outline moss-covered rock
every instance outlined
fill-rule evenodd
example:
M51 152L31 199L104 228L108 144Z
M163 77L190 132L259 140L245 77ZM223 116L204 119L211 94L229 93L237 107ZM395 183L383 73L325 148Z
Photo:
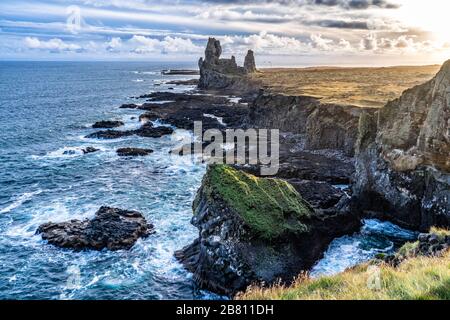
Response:
M355 232L360 226L358 217L346 212L326 211L315 211L290 184L282 180L256 177L225 165L211 165L208 169L193 205L194 215L191 223L199 229L199 238L192 244L177 252L176 256L188 270L194 274L194 278L199 286L222 294L232 295L254 282L272 283L279 280L286 282L292 281L301 271L309 269L320 257L331 241L336 237Z
M265 239L273 239L291 233L295 233L300 234L308 231L308 226L301 220L310 218L314 213L312 207L304 200L303 200L294 187L284 180L260 178L235 169L226 165L212 165L209 169L205 177L203 185L203 194L199 193L194 204L194 213L198 207L199 197L205 196L211 199L222 199L230 209L234 210L243 220L243 221L256 235Z

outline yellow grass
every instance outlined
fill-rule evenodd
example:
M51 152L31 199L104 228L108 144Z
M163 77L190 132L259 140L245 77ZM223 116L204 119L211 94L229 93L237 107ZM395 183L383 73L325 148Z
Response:
M367 264L355 267L335 276L316 279L300 278L290 287L278 286L264 289L254 286L249 288L246 293L237 296L238 299L261 300L279 299L284 300L395 300L450 300L450 251L443 256L431 258L427 257L420 257L408 259L396 268L383 264L379 266L380 276L379 287L377 285L374 268Z
M254 79L261 82L264 87L273 92L289 95L306 95L320 98L323 102L355 105L363 107L383 107L387 101L399 97L403 91L416 85L421 84L431 79L438 71L441 66L433 65L431 66L393 67L379 68L339 68L333 67L284 69L280 68L262 69L257 73L253 75Z

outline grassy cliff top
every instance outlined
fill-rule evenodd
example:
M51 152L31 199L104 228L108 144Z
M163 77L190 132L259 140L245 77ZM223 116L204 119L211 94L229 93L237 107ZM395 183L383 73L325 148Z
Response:
M290 184L285 181L277 179L259 178L238 170L226 165L213 165L209 167L203 183L203 191L207 197L220 198L232 209L238 214L249 228L254 232L256 236L268 240L276 238L288 233L302 233L308 231L307 226L301 220L309 217L313 214L313 210L309 205Z
M380 266L379 286L372 276L374 271L368 264L362 265L335 276L316 279L300 278L291 287L277 286L266 289L255 287L249 288L246 293L240 295L238 299L277 299L292 300L296 299L305 300L441 300L450 300L450 251L442 257L419 257L408 259L396 268L385 265Z
M383 107L388 101L399 97L403 91L432 79L440 68L438 64L428 66L411 66L376 68L343 68L331 67L309 68L278 68L262 69L251 77L259 81L272 92L290 95L304 95L316 97L327 103L349 104L364 107Z

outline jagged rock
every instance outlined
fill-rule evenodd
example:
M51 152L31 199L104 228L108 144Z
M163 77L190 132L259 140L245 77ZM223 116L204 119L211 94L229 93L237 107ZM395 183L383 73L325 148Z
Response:
M174 130L172 128L164 126L154 127L152 123L148 122L136 130L120 131L112 130L108 130L96 132L86 136L86 138L107 139L116 139L136 135L143 137L158 138L163 136L172 134Z
M171 85L178 85L176 86L183 85L192 85L197 86L199 84L199 80L197 79L191 79L189 80L176 80L167 82L166 84Z
M359 135L356 148L357 156L355 182L353 187L355 210L364 211L384 211L392 221L409 228L425 230L434 225L443 226L450 226L450 139L449 130L450 108L450 61L447 61L436 76L428 82L405 91L401 97L391 102L372 116L366 114L361 117L359 125Z
M109 129L119 127L124 125L125 124L121 121L115 121L110 120L106 121L100 121L95 123L92 127L95 128L102 128Z
M100 131L87 135L86 138L91 139L117 139L133 135L135 133L132 131L127 131L107 130L103 130L105 131Z
M92 220L73 220L68 222L58 223L47 223L42 225L38 228L37 233L42 235L42 238L52 244L59 247L73 249L78 251L86 249L97 250L107 249L111 250L130 249L139 238L148 236L153 230L153 225L149 224L141 213L134 211L123 210L115 208L105 207L101 207L96 213Z
M173 133L174 131L172 128L164 126L155 127L150 123L146 123L139 129L134 132L138 135L142 137L157 138L161 137L165 135L169 135Z
M198 87L201 89L233 89L245 91L251 86L250 82L246 78L247 70L243 67L238 66L234 56L229 59L219 59L222 53L222 49L219 41L214 38L209 38L205 52L205 59L201 58L199 60L200 78ZM251 68L251 56L248 57L248 67Z
M248 50L247 54L244 61L244 68L247 74L248 73L252 73L257 71L256 66L255 58L254 57L254 53L252 50Z
M187 269L194 273L194 278L201 287L223 294L232 295L255 281L263 281L268 285L280 279L284 282L290 282L303 270L308 270L322 254L328 245L335 237L354 232L360 227L359 219L348 212L316 211L305 201L301 197L290 184L282 180L258 178L224 165L212 165L208 169L193 205L194 215L192 222L199 230L199 237L194 243L175 254Z
M419 235L416 242L409 242L402 246L396 253L388 255L383 254L379 254L376 258L395 267L399 266L403 262L408 259L420 256L435 257L441 256L447 252L450 248L450 235L447 231L446 233L441 232L441 234L430 232L432 233L424 233Z
M119 156L126 157L145 156L149 155L149 154L153 153L153 150L152 149L132 148L121 148L116 151Z
M99 151L99 149L92 147L87 147L83 149L82 150L83 154L87 154L92 153Z
M340 200L344 197L348 197L345 192L326 182L306 180L296 179L287 180L302 196L309 203L316 209L328 209L332 208L338 204Z

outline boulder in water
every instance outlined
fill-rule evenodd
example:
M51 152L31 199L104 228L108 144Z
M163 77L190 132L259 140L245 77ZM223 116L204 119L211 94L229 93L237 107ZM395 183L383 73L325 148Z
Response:
M124 125L125 124L121 121L118 121L109 120L105 121L100 121L95 123L92 127L95 128L102 128L109 129L119 127Z
M119 156L126 157L146 156L154 152L153 151L152 149L132 148L121 148L117 150L117 153Z
M42 235L43 239L56 246L64 248L69 248L78 251L86 249L97 250L107 249L111 250L130 249L139 238L148 236L153 230L153 225L147 223L143 215L139 212L107 207L101 207L96 213L92 220L72 220L67 222L57 223L47 223L42 225L38 228L37 233Z

